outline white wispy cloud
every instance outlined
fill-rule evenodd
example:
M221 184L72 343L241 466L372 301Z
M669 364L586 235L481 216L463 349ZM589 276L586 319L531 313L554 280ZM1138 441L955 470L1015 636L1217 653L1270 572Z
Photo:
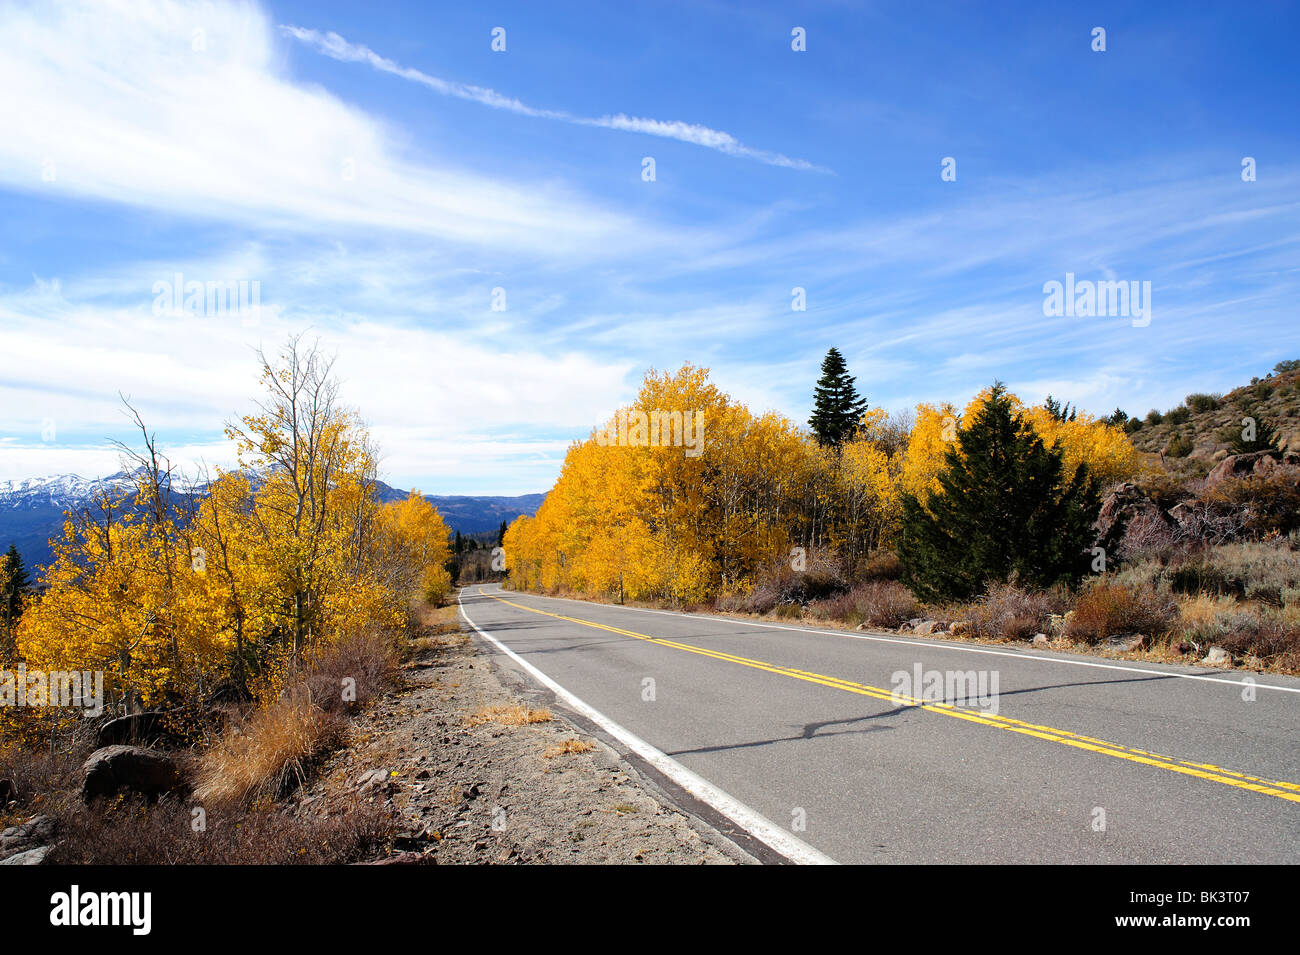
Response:
M230 222L263 230L314 234L324 228L401 232L482 249L590 258L664 241L654 227L586 200L548 176L516 183L454 166L441 157L410 153L400 132L318 87L297 82L285 69L276 31L261 8L251 3L204 3L170 0L138 4L53 0L49 3L0 6L0 186L56 200L106 201L171 216Z
M599 419L599 411L626 399L634 363L585 354L574 347L544 350L517 336L504 342L466 320L425 328L383 313L392 302L384 290L359 293L376 304L375 317L346 314L307 323L297 309L266 308L252 327L235 314L201 315L154 313L149 282L168 275L151 261L59 281L37 278L29 288L0 292L0 325L5 339L0 361L0 479L69 471L96 477L116 470L117 454L107 439L136 440L119 396L130 399L176 462L192 473L199 460L228 468L234 461L233 447L219 438L221 424L251 411L258 392L256 348L273 355L290 334L304 333L334 355L345 401L359 409L380 444L384 477L401 487L418 482L428 493L524 493L550 485L570 438L586 433ZM289 261L255 251L175 263L186 277L282 271ZM309 280L283 289L289 301ZM363 256L352 266L362 275L371 267ZM330 257L330 269L348 268L348 260Z
M324 55L340 61L364 63L377 70L417 83L443 95L479 103L486 106L530 117L555 120L577 125L638 133L687 143L775 166L806 171L830 172L825 168L806 160L748 146L729 133L699 124L617 114L594 117L581 116L566 111L533 107L489 88L447 80L395 62L376 53L367 46L352 43L336 33L282 24L282 32Z

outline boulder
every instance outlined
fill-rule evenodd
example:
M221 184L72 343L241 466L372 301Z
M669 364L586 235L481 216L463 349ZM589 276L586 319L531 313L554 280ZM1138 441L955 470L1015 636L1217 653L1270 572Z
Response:
M923 620L914 627L911 632L916 635L935 635L946 631L948 627L948 622L939 620Z
M1250 453L1230 455L1224 458L1205 478L1205 487L1209 488L1226 480L1254 476L1264 476L1283 468L1300 468L1300 453L1289 451L1265 450Z
M1232 661L1231 653L1220 647L1211 647L1206 655L1201 662L1210 665L1231 665Z
M100 727L96 739L96 746L100 748L124 744L143 745L171 739L172 735L167 723L167 714L162 711L147 711L127 715L110 720Z
M1109 549L1114 548L1133 519L1140 515L1156 521L1167 522L1160 508L1132 482L1125 482L1116 486L1103 500L1094 527L1099 545Z
M1047 635L1043 633L1038 633L1033 637L1032 644L1038 646L1045 646L1049 644L1049 639Z
M1142 634L1120 634L1107 637L1106 648L1122 652L1133 652L1142 648L1146 641L1146 636Z
M7 859L17 854L26 852L51 842L54 836L55 824L51 817L44 815L37 815L23 823L6 829L0 832L0 859Z
M53 846L46 845L24 851L0 860L0 865L40 865Z
M113 745L96 750L82 767L82 798L88 802L95 797L109 795L125 790L153 798L165 793L181 789L184 785L184 777L178 764L164 753L135 746Z

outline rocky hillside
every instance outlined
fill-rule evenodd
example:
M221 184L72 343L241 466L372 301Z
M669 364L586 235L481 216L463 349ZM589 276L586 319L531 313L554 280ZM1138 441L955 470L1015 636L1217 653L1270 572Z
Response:
M1222 395L1192 393L1181 405L1163 412L1154 411L1143 418L1141 428L1129 425L1131 439L1139 450L1153 454L1163 454L1166 466L1176 473L1191 477L1203 476L1229 454L1229 444L1234 432L1240 432L1243 418L1249 415L1271 424L1283 439L1285 448L1300 450L1300 368L1290 370L1289 363L1281 363L1276 372Z

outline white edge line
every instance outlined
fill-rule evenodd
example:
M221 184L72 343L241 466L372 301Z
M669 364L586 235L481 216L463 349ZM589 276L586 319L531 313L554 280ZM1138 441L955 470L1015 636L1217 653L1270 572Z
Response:
M800 864L835 865L836 861L782 829L764 816L701 777L598 711L554 681L475 623L466 612L458 591L457 600L460 613L471 627L528 672L532 677L552 691L565 704L596 724L692 795L735 823L751 835L791 861Z
M1106 669L1222 684L1239 687L1252 686L1257 689L1268 689L1283 692L1300 693L1300 688L1219 678L1202 675L1080 660L1065 659L1021 652L1005 651L940 642L824 629L802 628L745 620L723 615L698 614L625 606L534 594L524 591L511 590L506 593L629 611L726 622L763 629L776 630L923 647L939 650L1004 656L1030 662L1052 663Z

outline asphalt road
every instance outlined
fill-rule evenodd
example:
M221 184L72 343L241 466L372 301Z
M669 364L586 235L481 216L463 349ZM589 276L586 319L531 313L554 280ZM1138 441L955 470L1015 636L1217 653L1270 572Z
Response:
M848 863L1296 863L1300 855L1300 680L1277 676L1228 671L1109 661L1096 657L769 624L539 597L487 585L462 591L462 612L474 626L518 657L498 652L501 664L536 682L521 660L615 725L669 757L659 768L685 767L709 800L787 858Z

